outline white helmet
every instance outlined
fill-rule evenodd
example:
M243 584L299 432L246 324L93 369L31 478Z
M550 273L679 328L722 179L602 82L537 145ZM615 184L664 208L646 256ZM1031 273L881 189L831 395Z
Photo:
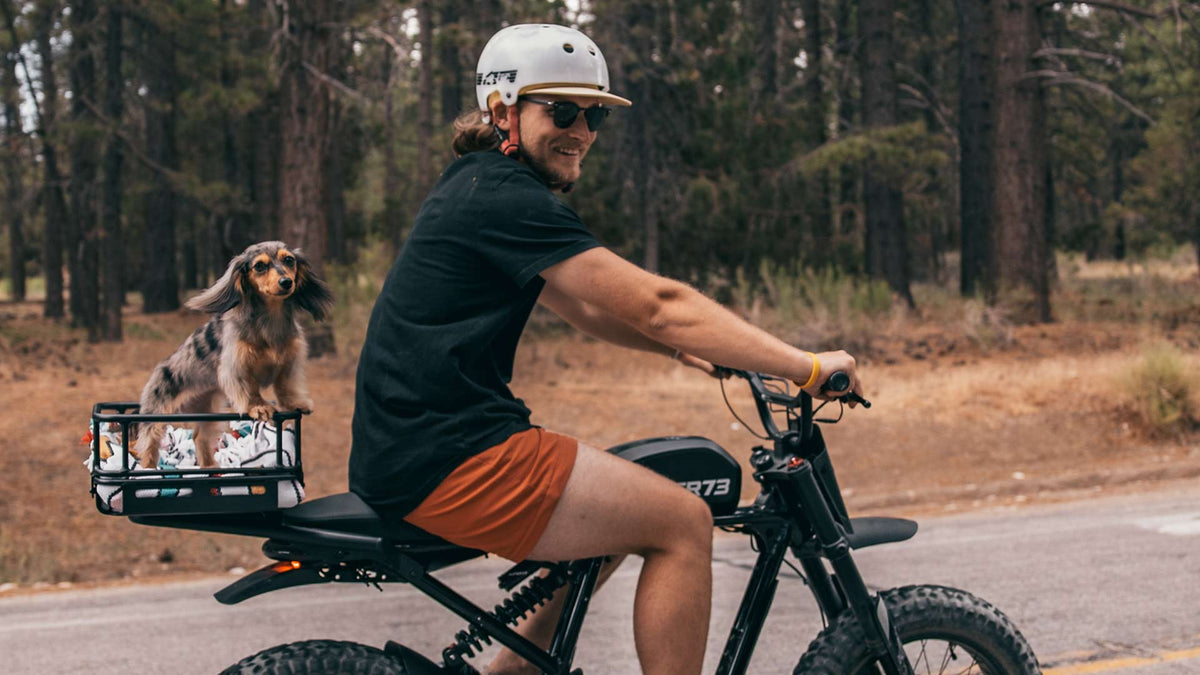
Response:
M516 104L518 96L530 93L589 97L611 105L630 106L631 101L610 93L608 71L604 57L594 42L580 31L563 26L544 24L519 24L502 29L491 38L481 53L476 74L476 94L480 111L489 111L489 97L498 92L503 103L509 106Z

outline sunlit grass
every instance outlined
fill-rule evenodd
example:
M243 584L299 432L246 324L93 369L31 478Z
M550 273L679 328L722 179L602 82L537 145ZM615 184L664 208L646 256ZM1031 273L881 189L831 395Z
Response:
M26 300L40 300L45 298L45 282L44 277L40 276L26 277ZM7 300L13 300L12 294L11 277L7 276L0 278L0 299Z
M1192 430L1200 419L1200 410L1196 399L1198 379L1195 367L1177 347L1164 343L1154 343L1145 348L1137 359L1121 372L1116 382L1122 396L1147 430L1154 435L1171 435Z

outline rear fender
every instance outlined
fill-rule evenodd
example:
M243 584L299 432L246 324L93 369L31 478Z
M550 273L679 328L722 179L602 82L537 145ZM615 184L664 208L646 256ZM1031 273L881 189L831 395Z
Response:
M229 605L236 604L255 596L285 588L334 581L331 577L323 575L317 565L309 565L296 561L281 561L263 567L245 576L213 594L217 601Z

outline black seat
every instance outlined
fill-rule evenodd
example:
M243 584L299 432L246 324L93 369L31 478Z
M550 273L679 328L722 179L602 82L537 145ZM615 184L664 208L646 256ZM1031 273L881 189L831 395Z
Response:
M282 511L284 525L319 529L375 537L385 538L394 543L409 544L427 543L431 544L442 543L443 540L403 521L386 521L356 494L349 492L327 496L306 502Z

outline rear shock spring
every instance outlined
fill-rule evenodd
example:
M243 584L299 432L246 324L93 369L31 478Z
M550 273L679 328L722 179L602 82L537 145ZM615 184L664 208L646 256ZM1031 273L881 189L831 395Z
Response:
M555 592L566 584L568 579L567 566L561 563L549 568L549 572L544 577L535 575L528 583L495 607L489 615L501 622L514 626L527 615L534 612L552 598ZM475 625L471 625L456 634L454 643L446 648L442 655L446 666L457 669L462 667L464 658L470 658L483 651L484 646L492 644L492 637L483 629Z

